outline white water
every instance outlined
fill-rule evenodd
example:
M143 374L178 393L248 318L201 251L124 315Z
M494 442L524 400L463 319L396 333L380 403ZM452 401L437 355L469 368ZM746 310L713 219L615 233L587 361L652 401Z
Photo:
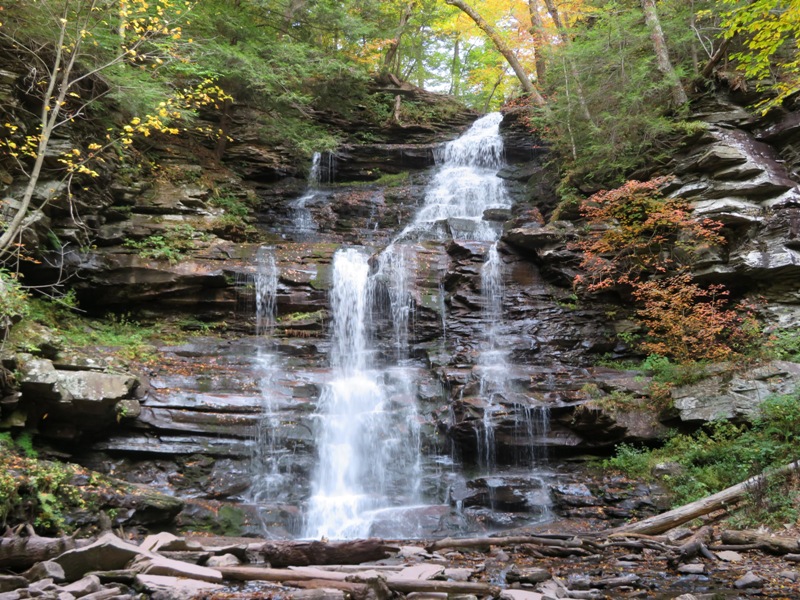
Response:
M416 271L415 240L452 238L494 242L500 235L500 225L483 219L486 209L511 207L503 182L496 174L503 163L503 149L499 126L502 116L496 112L478 120L462 137L445 145L436 155L440 166L413 221L377 259L371 274L368 255L354 248L337 251L333 260L331 380L322 393L316 413L319 462L315 471L304 531L304 537L340 539L368 536L375 519L398 518L420 499L421 476L419 420L415 403L416 391L414 370L408 358L409 334L414 318L414 275ZM496 328L502 317L502 264L495 244L491 246L481 275L487 335L480 354L481 394L495 408L494 396L503 393L507 376L506 355L497 345ZM381 336L380 327L389 328L394 358L389 365L376 366L373 336ZM494 463L493 429L485 426L485 439L478 444L485 449L485 466ZM443 320L446 313L444 289L439 289ZM409 535L398 523L398 535Z
M499 113L492 113L476 121L469 130L459 138L444 145L436 154L437 162L441 165L427 191L424 204L417 213L414 220L400 235L400 239L411 237L424 237L480 240L493 241L499 237L500 228L498 224L483 220L484 211L493 208L510 208L511 202L502 179L496 175L503 163L503 142L498 128L503 116Z
M293 213L293 221L292 225L296 237L300 240L310 238L318 229L312 213L307 204L317 198L320 193L320 185L324 182L328 182L332 179L333 160L330 154L326 154L325 166L323 163L323 155L319 152L315 152L312 157L312 162L309 170L307 190L303 195L290 203Z
M485 402L482 427L478 441L478 456L480 466L490 470L496 466L493 418L496 412L501 409L499 402L503 400L508 378L507 353L499 347L498 341L499 327L502 323L503 281L502 263L495 242L490 248L481 271L481 293L483 301L483 316L485 335L478 361L480 377L480 396Z
M254 276L256 313L256 331L259 341L256 358L256 376L262 393L263 405L263 415L256 432L253 481L250 494L255 502L269 501L284 482L280 470L280 461L283 454L278 437L281 425L278 411L271 393L271 388L278 369L277 358L271 347L276 319L277 295L279 272L272 247L260 247L256 254L256 271Z
M404 395L405 380L391 370L384 372L374 369L368 328L371 279L369 273L368 255L356 249L344 249L334 254L331 300L333 323L331 359L334 379L324 388L317 410L318 427L317 438L319 458L306 520L305 536L315 538L323 536L335 539L361 537L369 534L373 511L413 500L416 465L415 460L409 460L409 453L417 455L418 433L410 432L408 424L410 417L408 407L392 401L390 394Z

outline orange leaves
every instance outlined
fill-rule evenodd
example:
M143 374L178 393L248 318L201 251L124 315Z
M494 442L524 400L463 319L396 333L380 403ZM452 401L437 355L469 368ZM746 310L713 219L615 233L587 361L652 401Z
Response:
M580 267L587 272L586 278L576 282L591 292L607 289L621 285L625 286L653 274L681 269L706 248L723 244L725 239L718 233L722 224L707 219L699 220L693 218L688 203L680 198L663 198L659 189L669 181L665 178L658 178L645 182L631 180L613 190L599 192L584 202L581 211L587 221L587 235L573 246L585 253Z
M647 329L647 337L640 345L645 352L672 357L680 363L685 363L702 360L717 361L727 360L751 348L759 336L759 328L753 313L740 307L740 311L729 308L729 293L722 285L714 285L704 288L693 282L690 274L682 274L664 279L637 283L634 288L633 297L642 305L637 311L637 317Z
M587 222L585 237L573 245L584 253L581 265L586 274L575 278L575 286L589 292L617 289L626 290L638 304L637 317L648 333L640 345L642 351L670 357L682 363L704 360L726 360L751 348L759 336L758 324L751 312L730 308L729 293L723 286L713 285L704 288L693 282L689 270L693 260L710 247L722 245L721 224L715 221L693 219L688 202L678 198L663 198L659 189L668 182L664 177L645 182L631 181L616 189L597 193L584 203L582 210Z

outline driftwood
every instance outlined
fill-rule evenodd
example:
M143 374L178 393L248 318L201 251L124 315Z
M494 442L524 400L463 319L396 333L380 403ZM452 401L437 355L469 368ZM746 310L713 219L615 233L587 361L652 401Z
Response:
M767 477L782 475L800 470L800 460L775 470L758 475L715 494L667 512L633 523L621 526L610 532L655 534L662 533L680 525L715 511L726 508L741 501L749 490L760 483Z
M445 538L434 542L425 547L430 552L446 548L487 548L491 546L527 545L556 549L583 549L597 546L593 543L577 537L570 537L566 539L562 537L522 536L513 536L509 537L465 538Z
M325 572L320 569L310 569L307 573L302 570L257 568L253 567L218 567L217 569L226 580L247 581L263 581L276 582L295 587L326 587L337 589L358 591L370 583L359 583L341 580L341 573L330 572L331 579L324 578ZM491 584L476 582L439 581L402 578L388 573L385 579L385 586L392 591L404 593L417 592L484 595L493 593L497 590ZM366 566L365 571L370 569Z
M79 545L72 537L47 538L34 535L29 537L12 536L0 538L0 568L8 568L16 570L26 569L39 562L51 559L68 550L75 549Z
M688 562L700 554L708 557L710 554L706 545L710 542L712 535L712 528L704 525L685 542L677 547L677 553L668 560L668 565L674 569L678 564Z
M267 542L259 550L265 561L273 567L299 566L337 564L358 564L386 558L388 554L400 549L390 545L383 540L375 538L368 539L339 542L305 541Z
M730 545L748 545L773 554L786 554L797 553L800 549L800 545L797 537L775 536L750 530L736 531L730 530L728 531L723 531L721 537L723 544Z

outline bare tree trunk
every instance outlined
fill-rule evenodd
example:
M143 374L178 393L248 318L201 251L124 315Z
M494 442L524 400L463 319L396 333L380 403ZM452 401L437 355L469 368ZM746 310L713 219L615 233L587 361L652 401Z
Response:
M597 129L596 125L587 104L577 69L574 62L571 58L568 60L570 73L575 83L575 91L584 117L589 123L593 129ZM568 49L571 45L571 39L558 10L553 0L545 0L545 4L550 15L556 27L562 42Z
M624 525L613 530L608 533L626 533L659 534L699 517L729 506L738 503L752 487L762 482L766 477L779 476L794 472L800 471L800 461L796 461L773 471L761 474L712 495L664 513L636 522Z
M410 2L404 10L401 16L399 24L397 28L397 33L390 45L384 58L382 71L386 72L392 70L391 66L394 62L397 56L402 36L405 33L406 27L412 15L415 4L414 2Z
M502 72L496 81L491 91L484 104L483 109L484 113L488 112L492 100L497 90L505 76L507 72L508 66Z
M544 28L543 22L540 14L538 0L528 0L529 12L530 12L531 24L530 32L533 38L534 42L535 61L537 78L537 82L540 86L544 81L546 70L546 66L544 58L543 49L545 45Z
M460 36L457 34L455 38L450 74L451 78L451 84L448 93L457 96L460 91L461 63L460 54Z
M543 107L546 103L544 99L535 88L531 82L525 70L513 52L494 28L478 13L469 5L462 0L445 0L445 4L455 6L461 10L471 18L475 23L489 38L514 71L522 86L523 90L526 94L530 95L534 103Z
M641 0L646 22L651 32L651 38L656 56L658 68L664 76L670 83L673 102L676 106L681 106L688 103L688 98L677 74L670 60L664 34L660 24L655 4L655 0Z

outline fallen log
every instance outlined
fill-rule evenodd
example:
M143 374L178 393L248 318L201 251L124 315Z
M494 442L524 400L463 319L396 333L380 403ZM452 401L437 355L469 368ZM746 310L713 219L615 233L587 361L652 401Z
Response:
M721 540L725 545L753 545L764 551L774 554L786 554L797 553L800 549L800 545L797 537L779 536L774 536L756 531L748 530L737 531L731 530L722 531Z
M47 538L34 535L28 537L14 536L0 538L0 568L7 568L15 570L27 569L37 563L54 558L67 551L78 547L79 543L71 537Z
M763 473L705 498L685 505L670 511L613 529L607 533L632 533L657 534L665 532L673 528L720 509L726 509L731 505L740 502L750 489L762 483L765 478L783 475L800 470L800 461L796 461L772 471Z
M267 542L262 545L259 551L265 562L276 568L292 566L301 566L335 564L356 564L383 559L393 552L399 551L399 548L388 544L383 540L375 538L337 542L309 541L295 541Z
M706 545L710 542L712 535L712 531L711 527L703 526L696 532L684 543L677 547L677 553L668 559L668 565L672 568L676 568L678 564L687 562L693 559L699 554L704 554L708 552Z
M325 586L336 589L347 589L345 584L356 585L366 585L355 582L338 580L333 578L337 573L331 572L332 579L324 579L322 570L315 569L305 573L301 570L278 569L249 567L221 567L217 569L226 580L246 581L265 581L281 583L295 587L316 586ZM496 587L486 583L476 582L442 581L423 580L388 576L385 580L386 585L390 590L405 593L417 592L432 593L473 594L478 595L493 594L497 591Z
M585 541L575 537L566 539L532 536L510 536L512 537L462 538L445 538L436 541L426 546L426 551L431 552L446 548L487 548L490 546L531 545L558 548L580 548L585 545Z

